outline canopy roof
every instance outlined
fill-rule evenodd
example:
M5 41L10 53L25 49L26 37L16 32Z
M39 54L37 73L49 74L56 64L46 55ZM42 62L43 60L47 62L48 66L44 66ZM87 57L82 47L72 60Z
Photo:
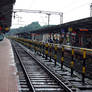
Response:
M92 30L92 17L88 17L88 18L78 20L69 22L59 25L53 26L49 26L44 28L38 29L40 30L31 31L31 33L51 33L60 32L62 30L68 31L68 28L71 27L71 28L76 30L81 29L85 29Z
M11 21L12 15L13 5L15 2L15 0L0 0L0 26L3 28L10 27L11 25Z

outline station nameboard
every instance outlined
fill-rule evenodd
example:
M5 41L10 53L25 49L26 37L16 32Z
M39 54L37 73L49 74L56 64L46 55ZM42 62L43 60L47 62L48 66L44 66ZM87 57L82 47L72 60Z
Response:
M88 29L80 29L80 31L88 31Z

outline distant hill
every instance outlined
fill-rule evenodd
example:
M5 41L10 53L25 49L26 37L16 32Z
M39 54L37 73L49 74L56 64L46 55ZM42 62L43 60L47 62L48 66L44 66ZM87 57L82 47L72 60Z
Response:
M9 35L13 35L18 33L27 32L39 29L41 28L41 24L40 26L39 22L32 22L32 23L26 26L17 28L16 29L12 29L6 34Z
M17 28L16 29L12 29L6 34L9 35L14 35L18 33L29 32L37 30L43 28L48 27L48 25L47 25L42 26L38 23L40 22L32 22L32 23L26 26ZM53 25L49 25L50 26L55 26Z

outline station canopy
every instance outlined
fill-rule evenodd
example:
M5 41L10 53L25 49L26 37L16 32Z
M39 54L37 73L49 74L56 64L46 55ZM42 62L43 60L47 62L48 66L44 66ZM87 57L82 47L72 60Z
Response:
M0 27L4 28L8 27L8 29L11 25L11 21L13 8L13 4L15 3L15 0L0 0Z
M75 30L83 29L87 29L92 31L92 17L87 17L89 18L86 18L78 20L65 23L58 25L52 26L48 26L44 28L38 29L40 30L31 31L31 33L57 33L61 31L61 30L65 30L67 32L69 27L70 27Z

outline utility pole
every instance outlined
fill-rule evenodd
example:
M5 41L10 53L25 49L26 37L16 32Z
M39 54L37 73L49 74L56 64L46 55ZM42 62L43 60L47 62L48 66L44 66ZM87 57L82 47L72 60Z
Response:
M50 19L50 15L52 14L48 13L47 12L48 20L48 27L49 25Z
M63 13L59 14L60 16L60 24L64 23L63 22Z
M92 17L92 4L91 2L90 9L90 17Z

